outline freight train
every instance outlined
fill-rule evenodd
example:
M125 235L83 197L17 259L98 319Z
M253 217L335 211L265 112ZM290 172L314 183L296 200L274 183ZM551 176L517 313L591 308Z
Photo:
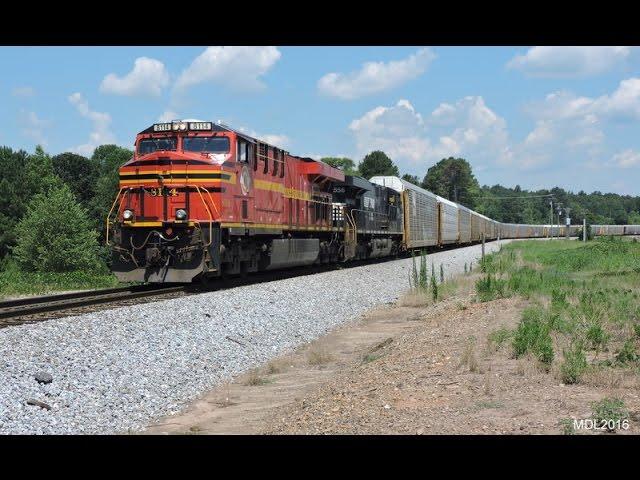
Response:
M106 220L106 238L112 254L112 269L119 280L158 283L186 283L216 277L308 265L392 256L415 249L432 248L504 238L537 238L553 236L575 235L580 226L521 225L501 223L394 176L375 176L369 180L349 175L320 161L293 155L282 149L220 123L184 120L154 124L136 135L134 156L119 169L119 191ZM640 226L616 226L598 225L592 227L597 235L640 234Z

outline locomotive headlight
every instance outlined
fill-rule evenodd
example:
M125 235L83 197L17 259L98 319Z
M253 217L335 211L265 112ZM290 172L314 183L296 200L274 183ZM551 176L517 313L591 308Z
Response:
M176 212L176 219L179 220L186 220L187 216L187 214L186 210L182 209L178 209Z
M123 211L123 218L125 221L129 221L133 219L134 215L133 211L128 209Z

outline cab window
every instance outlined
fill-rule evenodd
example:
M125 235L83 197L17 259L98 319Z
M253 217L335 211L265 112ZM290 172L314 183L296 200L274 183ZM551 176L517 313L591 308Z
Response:
M183 137L183 150L193 152L220 153L229 153L230 149L230 145L229 138L224 136L206 137L198 136L200 137Z
M176 137L164 137L162 138L151 138L143 139L139 141L137 147L137 151L138 155L146 155L153 152L166 150L171 151L175 151L177 146L177 141Z
M240 162L246 163L248 160L248 146L247 142L238 139L237 144L237 151L236 153L237 161Z

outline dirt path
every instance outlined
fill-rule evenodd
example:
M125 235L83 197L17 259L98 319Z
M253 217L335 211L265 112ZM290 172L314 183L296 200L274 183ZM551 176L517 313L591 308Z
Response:
M632 415L630 433L640 432L640 404L637 375L624 379L599 378L582 385L563 385L555 374L539 371L531 359L512 359L507 341L501 348L487 341L490 334L501 327L514 328L526 303L520 299L504 299L486 303L474 303L471 288L432 306L392 306L371 311L357 322L341 327L325 337L286 356L276 359L261 369L209 392L182 413L163 419L149 428L146 433L266 434L509 434L532 433L556 434L562 432L562 418L590 418L592 402L614 394L623 398ZM473 278L467 277L467 284L472 285Z

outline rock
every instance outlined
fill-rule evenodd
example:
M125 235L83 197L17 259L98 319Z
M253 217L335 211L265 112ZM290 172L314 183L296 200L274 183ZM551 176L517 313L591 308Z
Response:
M29 405L36 406L48 410L51 410L51 406L46 403L40 401L35 399L29 399L25 402Z
M43 372L39 372L34 375L34 377L39 383L44 384L48 384L52 382L53 381L53 377L49 373Z

